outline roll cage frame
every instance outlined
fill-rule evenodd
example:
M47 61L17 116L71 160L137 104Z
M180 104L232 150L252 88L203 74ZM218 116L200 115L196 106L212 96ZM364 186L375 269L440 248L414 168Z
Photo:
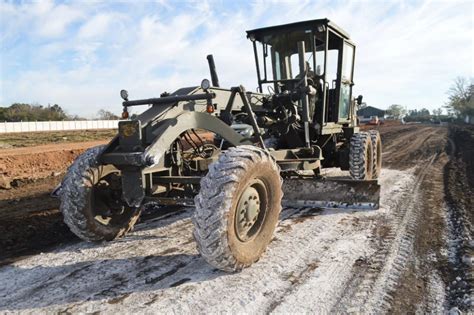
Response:
M273 88L276 94L289 83L299 81L294 78L288 78L288 69L286 78L274 78L279 69L274 57L275 53L270 44L281 42L286 43L292 47L292 53L297 53L297 42L302 39L301 34L308 34L310 40L306 39L306 52L312 53L312 69L317 70L316 52L324 52L323 73L315 73L315 76L322 86L321 91L321 109L316 120L323 126L330 123L348 124L351 118L350 105L352 98L352 93L356 45L349 39L349 34L328 19L313 20L257 29L247 31L247 37L252 41L256 67L259 91L263 93L263 84L273 84ZM336 50L338 54L337 61L336 79L331 82L328 76L328 52ZM288 36L292 33L298 34L300 38L295 37L294 41L281 40L283 36ZM257 42L262 45L263 54L259 56ZM284 66L291 71L287 54ZM267 59L270 54L271 60L270 64L272 69L267 69ZM268 70L272 71L273 79L269 79Z

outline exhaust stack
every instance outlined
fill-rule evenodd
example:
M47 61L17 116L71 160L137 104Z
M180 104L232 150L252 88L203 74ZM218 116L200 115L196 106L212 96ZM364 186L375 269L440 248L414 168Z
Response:
M219 82L216 70L214 59L212 54L211 54L207 56L211 77L212 85L215 87L220 87Z

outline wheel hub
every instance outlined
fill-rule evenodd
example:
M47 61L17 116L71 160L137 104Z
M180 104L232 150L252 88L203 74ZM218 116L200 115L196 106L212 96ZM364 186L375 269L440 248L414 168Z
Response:
M126 209L120 198L121 194L120 187L117 182L120 178L115 174L110 174L105 177L100 179L100 181L93 187L92 196L93 210L95 215L94 219L103 225L109 225L114 224L119 221L123 220Z
M243 241L245 241L249 239L248 233L254 225L258 218L260 211L260 199L258 191L253 187L249 185L243 193L239 201L237 209L237 220L236 224L238 237Z

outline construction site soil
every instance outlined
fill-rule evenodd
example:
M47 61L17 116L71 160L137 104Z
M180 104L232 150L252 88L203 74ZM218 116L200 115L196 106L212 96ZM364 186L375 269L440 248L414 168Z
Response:
M244 291L234 292L239 302L229 302L222 296L222 305L209 304L209 309L216 311L256 311L269 312L302 311L347 313L384 312L400 313L458 311L473 311L472 282L474 255L473 227L474 221L474 126L456 125L445 126L414 124L410 125L384 125L375 127L381 132L383 145L382 208L374 213L352 212L332 212L316 209L285 209L275 239L263 259L248 271L226 277L218 271L204 269L205 262L196 257L191 236L183 233L189 229L189 210L148 207L134 233L119 241L95 245L87 245L72 234L62 221L57 199L50 197L50 193L60 181L68 165L86 148L103 143L106 139L86 142L50 144L24 148L0 149L0 240L0 281L7 285L0 289L0 311L54 312L69 311L91 312L120 310L124 313L149 309L179 311L194 309L190 306L205 300L206 295L201 283L207 282L206 290L214 290L232 296L232 288L245 279L258 287L264 280L274 293L252 296ZM122 261L118 254L127 252L127 256L141 255L122 262L138 268L134 278L123 275L127 270L116 271L111 276L114 284L108 288L83 285L86 293L71 288L84 268L90 268L84 282L101 273L100 265L113 268ZM157 252L123 249L128 241L143 244L156 237L163 247ZM67 276L72 278L60 284L63 291L59 299L47 298L51 292L43 288L59 284L50 279ZM21 283L35 280L35 289L21 291ZM175 237L180 240L168 249L164 241ZM294 256L299 258L287 267L279 265ZM44 278L31 271L46 268ZM144 274L148 275L142 284L133 282ZM27 294L33 294L38 300L28 303ZM94 257L98 264L79 262ZM297 255L291 247L305 246ZM160 270L161 274L150 278L150 273ZM270 272L261 279L257 272ZM142 267L142 259L153 264ZM164 265L176 266L163 272ZM54 260L54 267L44 267ZM195 310L206 310L205 304ZM7 292L20 292L13 296Z

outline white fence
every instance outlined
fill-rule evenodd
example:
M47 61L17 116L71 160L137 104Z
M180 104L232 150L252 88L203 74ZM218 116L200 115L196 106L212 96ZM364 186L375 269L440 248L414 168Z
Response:
M55 131L74 130L97 129L117 129L119 120L90 120L86 121L46 121L24 122L0 122L0 133L28 132L45 131Z

